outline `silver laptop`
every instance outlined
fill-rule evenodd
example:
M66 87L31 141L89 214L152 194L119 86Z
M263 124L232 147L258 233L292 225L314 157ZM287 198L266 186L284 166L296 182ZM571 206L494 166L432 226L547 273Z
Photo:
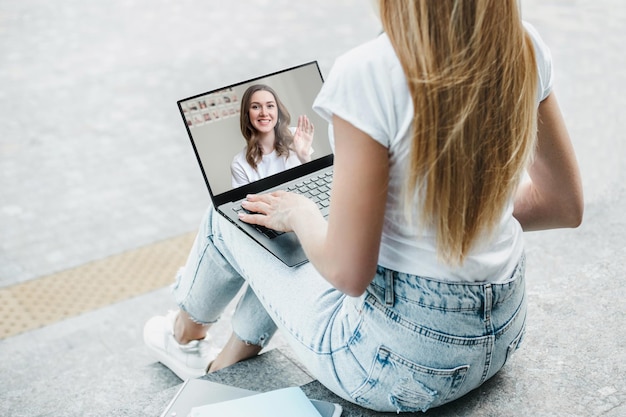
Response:
M178 105L213 204L217 211L288 266L296 266L305 263L307 259L294 232L282 233L244 223L238 219L241 203L247 194L257 194L281 189L304 194L316 202L324 214L328 214L333 157L328 136L328 124L312 110L312 104L324 82L317 61L308 63L213 90L178 101ZM272 88L291 116L291 127L295 129L299 115L306 115L314 126L313 153L310 161L243 185L235 186L236 181L232 178L231 165L234 159L246 146L240 127L241 100L248 87L261 83Z

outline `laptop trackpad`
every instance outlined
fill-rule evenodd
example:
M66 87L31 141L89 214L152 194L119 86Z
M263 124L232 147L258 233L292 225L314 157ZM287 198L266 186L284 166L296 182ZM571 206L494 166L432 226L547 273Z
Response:
M283 233L273 239L269 240L271 246L273 246L277 256L287 265L291 267L306 263L308 260L303 250L295 233L291 232Z

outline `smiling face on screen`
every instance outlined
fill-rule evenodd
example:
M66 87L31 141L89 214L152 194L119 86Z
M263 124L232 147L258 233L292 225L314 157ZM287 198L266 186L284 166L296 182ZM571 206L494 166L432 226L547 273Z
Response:
M278 120L278 107L274 95L268 91L260 90L254 93L251 97L250 104L248 110L249 120L256 131L261 135L265 135L273 133Z

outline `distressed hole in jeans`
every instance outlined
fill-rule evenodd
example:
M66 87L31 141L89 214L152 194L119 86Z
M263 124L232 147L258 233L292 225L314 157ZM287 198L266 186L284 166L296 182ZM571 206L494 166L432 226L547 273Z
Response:
M419 382L409 378L404 378L397 383L393 388L389 398L390 403L396 408L398 412L421 410L422 412L426 412L437 397L437 392L428 388Z
M356 403L376 411L405 412L425 411L455 399L465 380L469 365L454 366L446 368L433 364L438 367L422 365L393 352L384 346L380 346L373 362L372 367L365 381L351 394Z

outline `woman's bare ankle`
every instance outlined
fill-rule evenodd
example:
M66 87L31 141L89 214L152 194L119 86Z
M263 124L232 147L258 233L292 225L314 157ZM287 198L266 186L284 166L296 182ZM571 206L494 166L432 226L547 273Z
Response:
M227 367L244 360L257 356L263 347L247 343L238 338L234 333L232 333L229 340L216 358L209 365L207 369L207 373L211 373Z
M194 340L200 340L205 338L207 331L210 326L197 323L185 312L180 309L174 324L174 339L180 344L186 344Z

